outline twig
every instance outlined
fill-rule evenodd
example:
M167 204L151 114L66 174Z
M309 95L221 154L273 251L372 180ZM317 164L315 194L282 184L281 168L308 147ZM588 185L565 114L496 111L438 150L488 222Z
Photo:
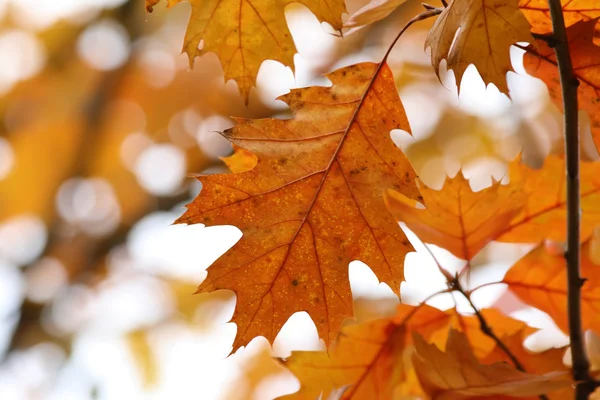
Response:
M473 302L470 295L470 292L465 291L457 278L452 283L452 287L466 298L474 312L480 324L480 329L486 336L490 337L512 362L517 369L523 372L527 372L524 366L498 336L495 334L483 315ZM539 395L539 400L548 400L547 396L543 395Z
M578 118L578 96L577 92L579 83L573 71L562 7L560 0L548 0L549 9L553 28L554 46L557 62L563 99L565 142L567 186L567 249L565 256L567 267L567 280L569 331L573 365L573 376L575 380L590 383L594 383L589 373L589 363L585 350L581 324L581 288L585 282L580 276L580 216L581 218L579 171L580 152ZM586 390L594 385L584 384L577 384L576 395L576 400L586 400L591 391Z

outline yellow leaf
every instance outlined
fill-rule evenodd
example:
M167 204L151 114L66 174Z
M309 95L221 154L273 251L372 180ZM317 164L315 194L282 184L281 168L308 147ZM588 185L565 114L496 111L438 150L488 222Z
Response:
M447 59L447 68L454 71L457 85L459 89L463 74L470 64L474 64L486 85L493 82L502 93L508 94L506 79L507 72L512 71L509 52L510 46L517 42L525 42L534 43L529 24L518 7L518 0L454 0L441 14L429 33L425 43L425 47L431 47L432 65L439 76L439 64L443 59Z
M255 84L257 74L263 61L271 59L293 68L296 49L286 22L284 11L287 6L295 1L285 0L168 0L170 6L186 1L191 4L192 11L184 42L183 50L187 53L192 64L195 57L213 51L220 59L227 80L234 79L238 84L241 93L247 103L250 90ZM309 8L321 22L326 22L332 25L334 29L342 29L341 15L346 11L344 0L301 0L297 2ZM200 42L204 45L199 49Z
M148 341L147 334L144 330L138 330L129 333L126 337L127 341L136 363L141 373L143 385L148 388L157 383L158 379L158 364L153 351Z
M239 173L248 171L252 169L256 166L257 161L257 157L250 152L234 144L233 147L234 152L232 155L225 157L219 157L226 165L232 173Z

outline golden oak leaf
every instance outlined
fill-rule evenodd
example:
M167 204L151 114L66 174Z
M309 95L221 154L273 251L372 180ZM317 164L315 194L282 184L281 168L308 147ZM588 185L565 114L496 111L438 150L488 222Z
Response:
M564 168L564 159L554 155L549 155L545 160L542 169L533 169L517 159L510 164L509 173L511 181L521 184L528 195L528 199L520 214L512 221L506 233L497 239L501 242L534 243L547 239L558 241L566 241L566 186ZM595 226L600 224L600 182L598 178L600 174L600 163L581 162L580 180L581 184L581 192L582 224L581 233L582 241L588 239L592 234Z
M474 64L486 85L493 82L502 93L508 94L506 79L507 72L512 71L509 48L517 42L535 42L530 32L530 26L518 7L518 0L453 0L447 8L443 11L431 29L425 43L425 47L431 47L431 54L432 64L439 77L439 66L442 59L447 59L447 68L454 71L457 85L459 89L463 74L470 64Z
M398 8L398 7L403 4L408 0L371 0L371 2L361 8L349 17L347 21L343 24L345 28L355 28L373 23L381 20L385 18Z
M238 120L238 124L223 134L232 142L258 155L258 163L253 170L242 173L198 177L203 186L202 191L177 222L213 225L236 225L243 233L242 239L208 269L208 278L199 286L198 292L229 288L237 294L237 304L232 321L239 326L234 349L261 334L271 341L288 318L297 311L307 311L315 323L320 336L328 343L336 336L343 320L352 315L352 302L348 278L348 263L358 259L368 264L378 277L397 293L403 277L404 257L413 248L394 219L385 209L382 192L388 188L396 188L412 199L419 196L414 173L405 155L393 144L389 132L397 127L409 131L408 121L395 87L392 73L387 65L363 63L338 70L328 75L333 85L329 87L313 87L295 90L280 98L289 104L296 116L292 119Z
M257 158L254 154L234 144L233 147L234 152L232 155L225 157L219 157L226 165L232 173L239 173L248 171L252 169L256 166L257 162Z
M552 33L553 30L547 0L519 0L519 7L531 25L533 32L544 34ZM568 27L580 21L585 21L600 17L600 0L561 0L562 7L565 24Z
M528 333L525 329L512 334L499 337L502 342L510 351L521 364L527 373L542 374L557 371L563 371L568 372L569 370L563 363L563 357L567 347L559 348L553 348L538 352L533 352L525 348L524 341ZM507 355L498 345L492 352L482 360L483 363L490 364L500 362L512 363L511 359ZM547 394L548 400L561 400L574 398L574 391L573 386L567 386Z
M184 1L191 3L192 12L184 40L183 50L187 53L192 65L195 57L210 52L215 53L219 58L223 67L226 81L232 79L236 81L242 95L247 103L250 89L254 86L259 69L263 61L269 59L277 61L293 69L296 50L292 37L287 25L284 10L290 3L300 3L310 9L320 21L329 23L336 30L342 29L341 15L346 11L344 0L167 0L169 7ZM202 41L203 47L198 48Z
M387 190L384 197L388 208L397 220L404 223L423 241L446 249L459 258L470 260L487 244L505 232L511 221L519 212L526 200L525 194L518 185L506 186L496 182L490 187L474 193L461 171L453 178L447 177L442 190L434 190L420 183L420 190L427 208L415 208L415 202L392 190Z
M593 43L594 33L594 28L598 20L595 19L578 23L567 29L569 48L571 55L574 75L579 81L578 98L579 108L587 113L590 119L592 136L597 149L600 149L600 48ZM544 81L549 90L550 96L555 105L562 111L563 109L560 81L554 50L544 42L538 40L538 49L528 47L524 57L524 67L528 73Z
M418 331L426 338L447 324L450 317L445 313L427 305L416 307L400 304L395 317L374 320L345 327L328 352L295 352L285 361L285 365L294 373L301 383L301 390L284 398L289 399L317 399L322 392L322 397L326 398L337 389L348 386L340 398L346 400L385 400L390 399L397 385L404 381L406 374L404 356L406 347L413 341L409 332Z
M436 345L427 343L417 332L413 332L415 349L413 356L413 364L422 387L434 399L445 400L498 395L506 395L516 397L522 397L538 395L569 385L568 381L559 379L566 375L562 372L554 372L541 375L524 373L505 363L498 363L490 365L481 364L473 354L466 336L458 331L451 329L449 333L445 352L441 351Z
M568 332L567 287L567 281L565 260L563 255L550 253L544 244L540 244L516 263L507 273L503 280L514 293L524 302L547 313L564 332ZM600 279L597 271L599 267L591 262L589 258L589 242L582 247L582 275L588 279L581 290L582 323L584 328L600 331Z

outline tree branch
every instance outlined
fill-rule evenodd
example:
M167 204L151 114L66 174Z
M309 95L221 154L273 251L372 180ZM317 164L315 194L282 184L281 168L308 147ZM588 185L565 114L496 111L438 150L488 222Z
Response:
M523 372L527 372L523 365L512 352L493 331L491 327L487 322L485 318L478 308L476 307L471 298L470 293L467 293L462 286L457 277L451 284L453 289L454 289L460 293L466 298L474 312L480 324L480 329L484 334L492 339L496 344L509 358L517 369ZM544 395L539 395L539 400L548 400L548 397Z
M548 0L553 29L554 46L560 78L563 102L565 141L567 192L567 249L565 256L567 267L569 333L573 364L573 376L576 381L593 382L589 372L589 363L585 351L581 325L581 291L584 281L580 276L580 219L581 215L580 200L579 166L580 154L578 118L578 96L577 92L579 83L574 74L569 50L567 34L560 0ZM576 400L585 400L591 392L584 389L591 386L577 384Z

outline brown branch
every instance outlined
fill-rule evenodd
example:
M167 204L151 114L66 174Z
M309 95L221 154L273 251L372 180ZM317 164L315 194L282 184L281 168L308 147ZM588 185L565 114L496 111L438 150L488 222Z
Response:
M565 141L567 192L567 249L565 256L567 267L567 280L569 331L573 365L573 379L584 383L576 386L576 400L585 400L593 390L594 384L589 372L589 363L585 350L582 331L581 310L581 288L585 282L580 275L580 220L581 216L579 171L580 153L578 118L578 89L579 83L574 74L571 60L565 23L560 0L548 0L553 29L554 46L560 78L563 102Z
M465 291L457 278L449 284L454 289L460 293L466 298L474 312L480 324L480 329L484 334L492 339L496 344L509 358L517 369L523 372L527 372L524 366L512 352L494 332L483 315L473 302L470 295L470 292ZM539 400L548 400L548 397L544 395L539 395Z

